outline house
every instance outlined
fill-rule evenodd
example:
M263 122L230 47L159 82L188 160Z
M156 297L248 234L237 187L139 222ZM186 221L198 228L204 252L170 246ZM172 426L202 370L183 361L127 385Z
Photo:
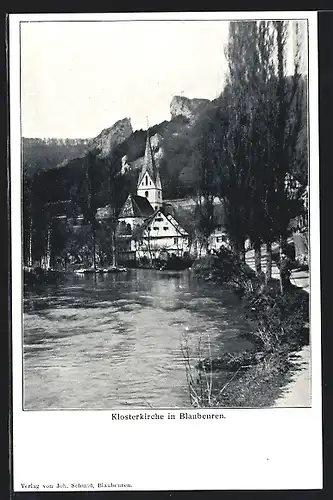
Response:
M226 232L223 227L224 226L219 226L215 228L215 229L211 234L208 239L209 250L212 251L214 250L217 251L221 249L221 247L225 247L229 248L230 246L229 238Z
M154 214L144 221L145 222L133 232L132 239L132 247L135 252L138 259L146 257L152 259L163 259L165 255L181 257L187 252L189 252L189 235L171 214L164 214L161 210L157 210Z
M163 203L162 187L159 170L155 161L148 130L143 165L138 178L136 194L129 194L120 212L118 219L118 225L116 234L117 240L118 259L120 262L131 261L144 258L155 259L168 255L182 256L189 251L189 235L170 211L167 204Z

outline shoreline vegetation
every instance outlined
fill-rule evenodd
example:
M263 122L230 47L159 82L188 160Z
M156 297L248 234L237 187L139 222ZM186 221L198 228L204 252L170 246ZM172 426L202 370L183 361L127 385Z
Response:
M186 336L183 340L182 347L185 362L188 390L192 406L200 408L213 407L269 407L273 405L290 379L294 367L292 361L297 351L309 343L309 294L297 286L291 285L282 295L278 280L272 279L267 283L260 277L231 250L224 248L217 253L195 263L193 269L197 276L209 282L214 286L222 286L232 290L237 294L243 306L244 318L249 321L250 331L246 336L253 344L253 349L240 352L227 352L216 358L212 358L209 341L204 351L202 347L205 339L199 339L198 351L195 355L189 352ZM193 366L193 357L196 361Z

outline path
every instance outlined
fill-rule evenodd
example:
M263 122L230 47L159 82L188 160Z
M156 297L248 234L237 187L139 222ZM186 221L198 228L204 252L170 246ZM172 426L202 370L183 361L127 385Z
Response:
M297 353L292 361L295 366L296 371L292 374L291 381L283 389L283 393L276 401L274 405L276 407L306 407L311 406L311 389L310 366L310 346L305 346L302 350Z
M293 270L291 274L291 283L297 286L302 288L308 292L309 292L309 271ZM254 254L254 250L250 250L246 252L246 262L251 268L255 270ZM272 264L272 278L279 279L279 269L274 261ZM265 271L266 267L266 250L264 245L261 252L262 258L262 270Z
M274 405L276 407L307 407L311 406L311 395L310 348L309 344L295 354L292 361L295 368L292 373L291 380L283 389L283 393L277 400ZM309 293L309 271L295 271L291 272L291 283L303 289ZM253 269L255 269L254 256L254 251L251 250L246 253L246 263ZM279 269L273 261L272 266L272 278L279 279ZM262 270L265 271L266 265L266 251L264 247L262 249Z

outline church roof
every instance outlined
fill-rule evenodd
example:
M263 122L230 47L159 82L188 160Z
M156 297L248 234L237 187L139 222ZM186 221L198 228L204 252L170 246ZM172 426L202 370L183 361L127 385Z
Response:
M148 217L154 213L154 209L153 208L147 199L147 198L139 196L134 194L130 194L127 199L120 213L119 218L134 217L141 217L145 218Z
M187 231L185 230L175 218L172 214L168 214L167 217L167 218L170 222L176 229L181 235L186 236L188 235Z
M132 234L132 238L135 239L136 239L140 238L147 227L153 220L155 216L155 212L147 218L144 222L135 228Z
M147 135L145 151L143 167L140 173L138 180L138 186L139 186L145 174L148 173L153 181L155 183L156 183L159 175L157 171L156 165L151 145L149 133L149 128L147 131Z
M137 239L141 237L143 233L149 224L153 223L155 217L161 213L160 210L156 210L155 212L146 219L145 219L143 223L136 227L132 234L133 239ZM170 214L166 216L163 214L166 219L171 223L179 234L179 235L184 236L188 236L188 233L171 214Z

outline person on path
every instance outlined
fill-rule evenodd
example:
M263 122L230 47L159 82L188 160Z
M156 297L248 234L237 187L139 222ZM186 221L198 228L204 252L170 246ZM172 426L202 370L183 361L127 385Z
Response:
M289 257L283 252L281 255L280 270L280 274L282 290L281 289L282 293L289 291L291 287L291 283L290 279L291 275L291 261Z

